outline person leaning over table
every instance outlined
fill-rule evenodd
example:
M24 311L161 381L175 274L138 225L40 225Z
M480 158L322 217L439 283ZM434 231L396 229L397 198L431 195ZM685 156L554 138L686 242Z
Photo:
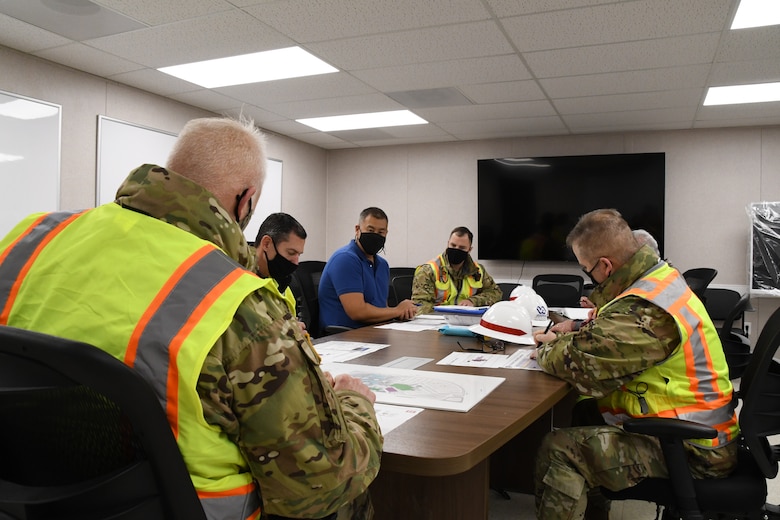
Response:
M408 320L416 316L417 308L411 300L403 300L394 307L387 307L387 300L389 289L389 263L377 253L384 247L388 229L388 217L384 211L376 207L370 207L363 210L360 214L358 223L355 227L355 237L346 245L335 251L326 263L320 279L318 294L320 309L320 325L322 330L332 325L354 328L395 319Z
M254 275L255 257L242 232L251 217L262 188L266 160L263 137L251 122L207 117L187 122L173 148L166 167L146 164L131 172L118 191L115 201L93 209L29 216L0 242L0 272L19 286L15 296L0 290L0 323L94 344L136 369L156 387L208 519L279 518L326 518L364 493L378 471L383 441L373 408L374 394L357 379L339 378L331 383L318 366L318 358L272 281Z
M609 503L603 499L589 502L589 492L596 499L598 485L614 490L627 489L647 477L669 476L658 441L653 437L627 433L619 427L626 417L676 417L710 425L718 431L717 438L693 440L685 444L694 478L717 478L727 476L736 465L738 427L728 369L716 329L699 299L693 294L680 273L658 257L649 246L639 247L626 222L616 210L603 209L584 214L566 238L584 272L597 284L590 296L597 308L594 318L574 332L569 321L554 325L549 333L535 333L535 339L543 344L537 349L537 361L544 371L568 381L580 395L596 398L584 402L599 407L598 424L559 429L546 435L536 458L535 485L537 519L607 518Z
M451 231L445 251L436 258L418 267L415 272L412 289L412 300L419 305L421 313L431 313L435 305L489 306L501 300L503 296L500 288L482 265L473 260L469 254L472 250L473 234L468 228L460 226Z

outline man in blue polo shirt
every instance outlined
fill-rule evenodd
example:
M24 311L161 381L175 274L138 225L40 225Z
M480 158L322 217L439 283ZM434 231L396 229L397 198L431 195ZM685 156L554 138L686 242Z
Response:
M355 227L355 237L350 243L334 252L326 264L320 280L318 295L320 310L320 326L323 331L327 326L335 325L356 328L371 324L397 319L408 320L415 316L417 308L411 300L404 300L394 307L387 307L387 301L389 286L389 266L386 260L377 254L384 246L388 228L388 217L384 211L376 207L369 207L362 211L358 223Z

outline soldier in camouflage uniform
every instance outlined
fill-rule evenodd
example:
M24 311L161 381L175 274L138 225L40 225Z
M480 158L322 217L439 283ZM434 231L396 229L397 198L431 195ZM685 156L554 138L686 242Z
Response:
M228 326L207 353L196 385L204 420L221 440L211 443L216 450L226 437L241 449L245 467L238 463L233 471L250 474L259 485L263 518L335 518L338 508L350 508L356 497L365 500L367 487L378 473L383 441L373 407L374 394L357 379L341 376L334 380L320 370L318 356L274 283L265 283L245 297L229 320ZM242 234L262 187L264 158L262 139L251 124L219 119L193 120L184 129L168 163L171 169L146 164L133 171L119 189L115 203L136 215L147 215L214 244L231 260L254 272L257 260ZM191 473L209 467L209 462L184 458ZM148 236L150 254L172 244L157 244L154 236ZM118 248L130 229L115 229ZM110 326L98 312L95 317L95 327ZM99 285L74 288L85 294L103 287ZM107 269L94 254L96 273ZM370 517L371 509L362 502L360 511ZM247 137L257 140L255 145L246 145ZM139 282L145 265L138 265Z
M412 287L412 300L421 307L418 313L427 314L433 312L433 306L440 305L488 306L502 299L502 291L482 265L474 261L469 254L472 249L473 233L465 227L457 227L450 234L445 252L429 262L420 266L416 269Z
M608 503L601 498L590 503L588 499L602 497L596 492L599 485L616 491L633 486L645 477L668 477L660 446L654 437L626 433L619 426L626 416L661 415L684 417L699 410L726 418L721 425L709 424L719 429L719 437L712 445L706 440L693 441L685 445L695 478L715 478L726 476L735 467L738 430L727 367L714 326L699 301L681 281L681 275L658 257L649 246L639 246L626 223L616 210L597 210L582 217L567 239L583 269L597 285L590 297L596 307L596 315L575 331L570 321L554 326L551 332L534 335L542 344L537 352L537 360L544 371L568 381L580 395L592 398L580 402L601 412L596 425L557 429L547 435L538 454L535 471L536 511L539 519L608 519ZM710 359L710 379L703 375L691 383L718 389L717 398L720 408L707 408L704 398L685 410L665 403L687 397L685 366L678 365L682 350L690 347L697 330L708 339L696 348L703 348ZM657 272L666 272L665 280L701 318L693 333L682 332L676 315L660 305L660 300L641 292L652 283ZM663 373L665 381L657 374L681 366L682 370ZM616 403L623 404L623 410L616 410Z

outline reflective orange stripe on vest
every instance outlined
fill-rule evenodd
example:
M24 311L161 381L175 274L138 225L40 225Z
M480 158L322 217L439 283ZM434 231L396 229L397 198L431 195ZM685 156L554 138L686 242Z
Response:
M33 222L0 256L0 325L7 324L11 308L24 278L38 255L53 238L69 224L86 211L78 212L61 212L44 214Z

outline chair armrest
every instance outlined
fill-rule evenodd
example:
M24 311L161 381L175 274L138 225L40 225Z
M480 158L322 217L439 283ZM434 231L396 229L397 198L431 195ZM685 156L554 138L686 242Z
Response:
M681 439L691 439L714 438L717 436L717 432L714 428L698 423L681 419L654 417L647 417L643 418L630 418L623 422L623 429L630 433L635 433L659 437L673 437Z

